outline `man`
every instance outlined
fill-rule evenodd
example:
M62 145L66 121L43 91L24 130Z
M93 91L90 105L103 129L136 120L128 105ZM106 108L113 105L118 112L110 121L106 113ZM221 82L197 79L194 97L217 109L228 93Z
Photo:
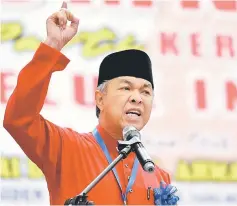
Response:
M136 50L129 50L115 53L108 56L104 59L100 66L98 89L95 94L96 106L96 112L99 122L93 133L81 134L68 128L62 128L43 118L40 114L47 92L52 72L63 70L70 61L60 51L73 37L77 32L79 21L74 15L67 10L67 4L63 3L62 8L47 19L47 39L40 45L31 61L23 68L18 77L17 85L7 104L4 120L4 126L30 159L41 169L45 176L50 196L50 203L54 205L64 204L65 200L78 194L101 172L108 166L108 161L99 141L105 144L112 159L118 157L117 141L122 139L122 131L125 126L131 125L140 130L145 126L149 119L152 107L154 86L152 76L150 60L146 53ZM170 184L170 177L166 172L157 167L154 173L150 174L144 171L138 163L134 153L131 153L127 158L123 160L116 166L117 176L110 172L88 195L90 200L97 204L154 204L153 189L159 187L161 181ZM133 177L134 183L127 187L129 183ZM68 20L71 24L67 25Z

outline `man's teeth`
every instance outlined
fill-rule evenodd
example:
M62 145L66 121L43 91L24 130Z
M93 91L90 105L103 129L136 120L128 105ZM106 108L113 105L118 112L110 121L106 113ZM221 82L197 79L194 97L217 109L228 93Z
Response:
M131 116L140 116L137 114L133 113L129 113L126 115Z

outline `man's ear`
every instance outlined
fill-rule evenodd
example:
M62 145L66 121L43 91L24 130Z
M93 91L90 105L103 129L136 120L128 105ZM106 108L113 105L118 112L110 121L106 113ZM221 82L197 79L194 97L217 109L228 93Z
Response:
M104 107L103 100L103 95L104 95L101 91L97 90L96 89L95 96L96 105L100 110L101 111L102 111Z

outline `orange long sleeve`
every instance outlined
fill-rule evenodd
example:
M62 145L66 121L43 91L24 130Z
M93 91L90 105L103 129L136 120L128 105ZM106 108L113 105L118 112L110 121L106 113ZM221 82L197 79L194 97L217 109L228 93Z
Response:
M46 97L51 76L54 71L62 70L68 65L69 61L62 53L42 43L41 43L32 59L20 72L18 77L17 84L7 104L4 119L4 127L11 135L31 160L36 163L39 168L44 172L44 167L53 167L56 163L60 145L60 137L59 132L60 128L52 123L44 119L40 114L42 108Z

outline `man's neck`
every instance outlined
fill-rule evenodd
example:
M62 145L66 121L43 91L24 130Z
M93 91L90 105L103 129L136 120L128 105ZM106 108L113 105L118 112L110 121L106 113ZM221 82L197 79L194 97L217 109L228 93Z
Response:
M117 128L113 125L111 125L107 122L105 121L101 118L99 118L99 122L100 126L104 129L106 133L114 139L117 140L121 140L123 139L122 130Z

